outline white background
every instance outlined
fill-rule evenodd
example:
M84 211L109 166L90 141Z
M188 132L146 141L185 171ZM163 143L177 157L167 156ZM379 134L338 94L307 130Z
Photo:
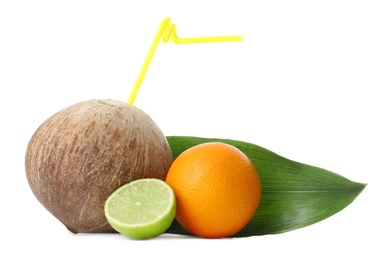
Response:
M0 161L1 235L3 240L0 252L0 259L15 259L22 255L37 259L114 259L135 257L164 259L205 258L310 259L346 259L366 257L376 259L387 259L387 153L388 69L388 7L386 1L306 1L297 0L285 1L136 1L76 1L0 1L0 80L1 110ZM185 37L243 34L244 42L191 45L160 44L135 103L154 119L166 135L186 135L229 138L255 143L291 159L329 169L355 181L368 183L367 187L351 205L339 213L317 224L284 234L236 239L209 240L182 236L165 235L148 241L132 241L118 234L72 234L40 205L30 190L25 176L24 157L28 141L35 130L48 116L69 105L92 98L111 98L126 102L159 24L168 15L177 26L178 36Z

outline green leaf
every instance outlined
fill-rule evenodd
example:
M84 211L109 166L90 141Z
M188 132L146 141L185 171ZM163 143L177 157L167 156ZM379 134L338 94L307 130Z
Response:
M182 136L169 136L167 138L175 158L181 153L187 149L198 144L217 141L227 143L233 145L238 148L248 156L255 166L259 174L262 185L262 194L260 204L254 216L248 225L238 233L233 236L237 237L250 236L282 233L308 226L330 217L343 209L351 203L362 191L367 184L354 182L340 175L324 169L290 160L257 145L240 141L225 139L216 139ZM169 233L184 234L189 234L175 221L168 231Z

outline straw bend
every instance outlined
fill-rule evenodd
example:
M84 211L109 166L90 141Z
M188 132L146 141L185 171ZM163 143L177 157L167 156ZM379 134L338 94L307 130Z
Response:
M234 36L221 36L201 37L183 38L179 38L176 33L176 28L175 24L171 23L171 19L169 18L165 18L162 22L161 24L163 37L163 43L166 43L171 39L173 43L178 44L202 43L221 42L242 41L242 36L238 35Z
M223 42L242 41L242 36L238 35L234 36L219 36L203 37L183 38L179 38L176 33L176 28L175 24L171 23L171 19L167 16L161 23L144 62L138 77L133 88L130 96L127 103L132 106L139 90L141 84L147 71L153 56L161 39L165 44L171 39L173 43L178 44L206 43L219 42Z

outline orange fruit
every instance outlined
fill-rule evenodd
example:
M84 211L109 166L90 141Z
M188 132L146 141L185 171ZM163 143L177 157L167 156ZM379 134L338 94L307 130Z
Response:
M211 142L194 146L181 153L174 161L167 174L166 181L173 189L175 193L177 205L176 220L189 232L194 235L207 238L218 238L230 236L236 233L246 226L256 212L260 201L261 191L261 184L259 176L255 167L248 157L242 151L231 145L219 142Z

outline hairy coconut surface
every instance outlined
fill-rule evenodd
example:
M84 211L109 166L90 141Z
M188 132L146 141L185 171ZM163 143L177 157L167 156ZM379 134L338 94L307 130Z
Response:
M151 118L141 110L120 101L110 100L88 100L65 108L47 119L34 133L28 145L25 160L26 173L29 184L37 199L58 219L73 233L82 232L108 232L113 230L106 220L103 209L105 201L110 194L121 185L139 178L158 178L164 180L173 158L170 148L163 133Z

